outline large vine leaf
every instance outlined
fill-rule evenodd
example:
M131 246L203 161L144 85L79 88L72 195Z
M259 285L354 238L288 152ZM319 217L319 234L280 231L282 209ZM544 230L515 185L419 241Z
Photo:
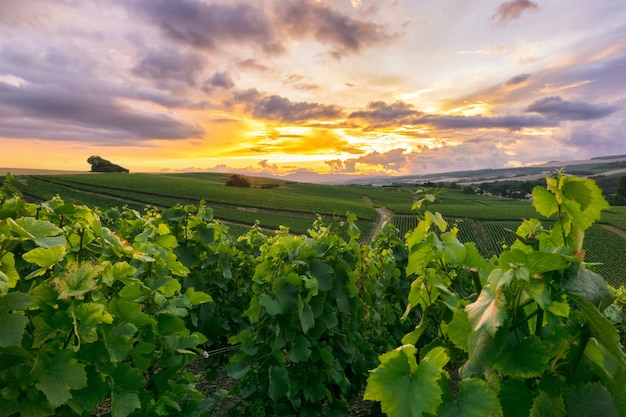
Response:
M23 254L22 257L25 261L36 264L37 265L44 269L49 267L60 261L66 252L66 248L63 246L53 246L45 248L43 247L38 247L31 250Z
M503 412L496 394L484 380L473 378L461 380L458 385L458 395L454 401L442 404L437 413L438 417L493 417L502 416Z
M535 336L531 336L524 339L518 343L503 350L502 352L493 364L494 369L501 371L503 375L514 377L529 378L541 375L546 368L551 356L547 347L543 341Z
M619 413L615 405L614 401L609 392L601 383L597 382L584 385L585 386L576 387L566 394L564 398L568 417L589 417L593 416L612 417L619 417Z
M562 396L552 397L542 390L539 395L534 400L530 413L530 417L565 417L566 415L565 405Z
M533 392L530 387L526 384L526 380L519 378L508 378L501 382L500 390L498 394L503 411L503 414L508 417L529 417L530 410L533 404Z
M41 247L66 246L67 243L65 237L61 235L62 230L48 221L36 219L32 217L21 217L14 220L8 217L7 221L11 230L15 233L24 238L34 241L37 245Z
M558 204L554 194L549 191L545 188L540 186L537 186L532 190L533 204L538 213L546 217L549 217L558 212Z
M10 288L14 288L20 278L19 274L15 266L15 258L13 253L7 252L0 260L0 296L7 293Z
M27 317L21 314L11 314L11 310L19 310L27 307L35 303L28 294L17 292L12 292L0 298L0 347L20 346L26 325L29 321Z
M562 191L564 197L571 201L576 201L575 209L568 213L572 218L573 223L584 230L591 226L594 222L600 219L602 210L610 209L609 204L603 196L602 191L593 180L586 178L572 176L568 176L563 179Z
M34 385L45 394L52 407L56 408L63 404L68 400L72 398L71 391L87 387L87 377L84 364L73 363L70 351L61 351L53 358L42 357L37 362L33 368L31 375L39 381Z
M405 345L395 350L379 356L380 364L369 376L364 396L365 400L379 401L383 412L390 417L420 417L426 413L435 414L441 403L443 392L438 382L442 374L442 367L446 364L448 359L441 347L434 348L425 355L418 366L415 355L418 349L411 345Z
M465 307L465 310L468 314L468 319L474 331L477 332L483 329L493 337L496 333L499 327L503 324L507 317L505 296L502 287L498 288L493 295L490 287L486 287L481 292L477 300L473 303Z
M583 267L579 264L573 264L569 271L565 288L568 293L578 296L596 306L600 308L606 307L612 303L614 297L608 288L605 279L598 274Z
M59 299L69 299L74 297L79 299L83 299L85 294L96 289L97 285L96 278L104 268L104 266L96 264L87 263L80 266L74 265L68 267L66 273L53 279L51 283L57 290L59 294Z
M620 337L616 328L609 322L607 318L600 313L598 309L586 300L580 297L574 295L570 295L570 299L576 304L583 313L588 323L592 333L598 341L611 356L620 364L622 368L626 368L626 358L619 345Z
M269 394L271 399L276 402L281 398L285 396L289 393L290 386L288 372L284 367L274 366L269 369Z

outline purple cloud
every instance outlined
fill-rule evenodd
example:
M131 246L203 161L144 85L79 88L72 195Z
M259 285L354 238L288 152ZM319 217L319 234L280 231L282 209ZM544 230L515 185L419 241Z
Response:
M293 102L286 98L276 95L264 95L253 89L235 94L235 100L244 104L246 109L255 117L270 120L274 120L284 122L304 122L313 119L321 119L326 120L336 118L342 116L342 110L337 106L306 102Z
M513 0L500 4L496 12L492 17L492 20L495 20L501 23L505 23L509 21L515 20L520 18L523 13L527 11L535 11L539 9L538 4L532 1L528 0Z
M559 120L593 120L602 118L614 113L618 108L614 106L589 104L584 102L570 101L563 100L560 96L550 96L535 101L528 106L525 110L527 112L535 112L547 117Z
M338 48L332 52L337 58L350 53L359 52L362 48L382 43L391 39L391 35L387 34L381 25L372 22L355 19L334 10L323 3L310 0L291 0L277 3L281 5L277 9L278 18L288 33L297 38L307 38L312 37L321 42L333 45Z
M122 105L110 97L94 96L83 91L55 86L41 86L31 85L16 87L0 82L0 103L11 103L9 104L0 104L0 110L6 106L12 114L25 120L38 119L64 127L57 134L59 139L71 136L75 129L82 132L86 129L99 132L102 137L109 138L153 139L178 139L201 136L202 130L196 126L179 120L168 114L152 112L141 112ZM0 123L0 136L16 137L33 137L34 132L30 130L30 136L18 135L14 129L8 132L3 130Z
M380 101L368 103L366 110L358 111L351 113L347 118L356 118L361 119L367 122L373 127L380 127L401 124L412 124L412 121L422 113L414 109L412 105L399 101L390 104Z
M164 34L175 41L198 48L211 50L220 49L223 43L242 42L259 47L266 53L275 54L284 52L284 48L274 30L272 23L266 14L259 8L243 3L208 3L195 0L141 0L134 3L135 9L147 19L161 29Z

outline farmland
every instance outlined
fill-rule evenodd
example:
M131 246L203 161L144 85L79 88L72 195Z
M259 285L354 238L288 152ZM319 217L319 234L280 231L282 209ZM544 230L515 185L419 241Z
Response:
M162 192L153 184L134 183L135 190L121 183L90 186L86 178L34 178L24 191L29 200L51 188L73 192L59 197L85 202L88 197L110 202L97 209L52 198L39 204L15 197L17 184L10 176L0 190L0 231L3 241L0 257L0 313L4 337L0 338L0 380L4 395L0 401L6 415L90 415L96 409L121 417L140 415L380 415L380 411L349 413L349 405L364 400L381 402L380 409L392 417L410 414L387 412L387 405L407 400L406 371L385 373L387 369L405 369L408 358L416 368L413 391L429 395L437 402L430 415L444 415L460 403L438 387L490 398L474 415L508 415L519 404L507 394L513 377L522 383L514 390L529 399L547 397L540 382L573 374L572 381L558 395L571 411L580 404L577 399L565 396L573 384L588 402L597 394L593 384L605 391L602 401L622 406L623 390L610 391L626 367L623 352L624 333L595 307L612 301L603 277L579 265L578 236L587 233L588 262L605 253L609 259L621 264L620 234L594 223L608 206L590 180L560 177L558 190L538 189L535 203L543 213L560 212L558 223L572 220L570 229L552 228L556 219L545 219L546 233L534 226L535 243L522 250L504 250L520 220L509 220L510 210L529 210L529 203L462 195L453 189L439 201L418 208L432 210L405 239L397 237L414 227L419 215L406 210L417 196L432 200L415 188L327 187L285 183L277 187L305 193L320 211L336 202L355 209L389 215L403 230L387 225L370 241L355 231L352 214L333 231L316 222L307 234L263 233L252 227L239 237L227 233L215 216L231 216L232 223L244 228L247 221L280 223L283 215L303 218L311 212L287 201L273 212L257 194L277 189L227 189L227 193L240 193L239 205L222 203L212 194L214 209L190 200L204 197L184 194L184 178L174 193ZM443 235L444 223L432 211L460 210L478 217L445 217L460 233ZM493 357L476 354L467 343L496 331L504 336L483 338ZM523 415L535 415L540 400L527 401ZM467 376L457 371L475 362L478 375ZM154 202L138 210L128 207L152 196ZM573 372L583 360L593 365L584 372ZM553 343L564 350L546 350L544 343ZM221 370L233 380L233 385L226 385ZM488 376L497 383L493 389L483 378ZM219 390L206 389L200 378ZM173 207L154 207L174 200ZM599 385L608 374L608 388ZM612 305L604 311L613 312L621 307ZM256 206L245 206L247 195ZM395 214L382 205L397 207ZM469 239L477 245L462 245Z
M184 174L142 174L120 175L79 174L65 175L37 175L27 176L26 196L36 200L46 200L58 195L68 202L103 207L129 207L140 211L147 205L165 208L179 204L196 206L202 201L213 210L213 217L226 224L233 235L240 235L255 224L270 232L285 226L294 234L305 234L319 215L326 224L336 228L348 212L355 214L363 237L370 237L378 220L375 207L384 207L393 213L393 224L399 229L401 238L418 224L419 216L411 210L414 200L418 198L418 186L371 187L367 186L338 186L298 183L266 178L251 178L252 188L228 187L224 185L230 175L207 173ZM483 256L488 257L500 254L503 246L514 243L514 235L505 229L516 230L522 219L538 217L530 202L464 193L458 188L433 190L437 195L437 201L429 206L429 210L440 212L450 223L458 226L460 241L474 241ZM587 233L585 243L587 254L586 261L599 264L596 270L615 285L626 284L626 264L622 261L626 248L626 239L597 223ZM616 206L603 213L601 223L626 231L626 207Z

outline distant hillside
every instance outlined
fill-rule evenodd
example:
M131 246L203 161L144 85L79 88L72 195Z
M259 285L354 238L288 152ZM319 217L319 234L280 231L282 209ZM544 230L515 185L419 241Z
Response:
M344 182L344 184L364 185L369 184L384 185L421 183L428 182L454 182L458 184L468 184L502 180L521 181L536 180L553 174L557 169L564 168L568 172L578 175L596 175L601 174L608 175L619 174L626 166L626 155L617 155L592 158L587 160L553 161L539 165L523 167L455 171L432 174L389 177L368 177L354 178Z

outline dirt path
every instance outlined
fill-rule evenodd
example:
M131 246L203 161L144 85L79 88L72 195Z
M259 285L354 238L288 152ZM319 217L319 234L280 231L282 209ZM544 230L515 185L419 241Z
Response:
M373 241L375 237L385 224L393 219L393 212L384 207L375 207L375 209L378 215L376 226L371 229L368 234L364 240L369 243ZM369 197L365 196L362 199L371 205L374 206L374 204Z
M609 230L610 230L626 239L626 231L617 227L611 225L601 224L601 226Z

